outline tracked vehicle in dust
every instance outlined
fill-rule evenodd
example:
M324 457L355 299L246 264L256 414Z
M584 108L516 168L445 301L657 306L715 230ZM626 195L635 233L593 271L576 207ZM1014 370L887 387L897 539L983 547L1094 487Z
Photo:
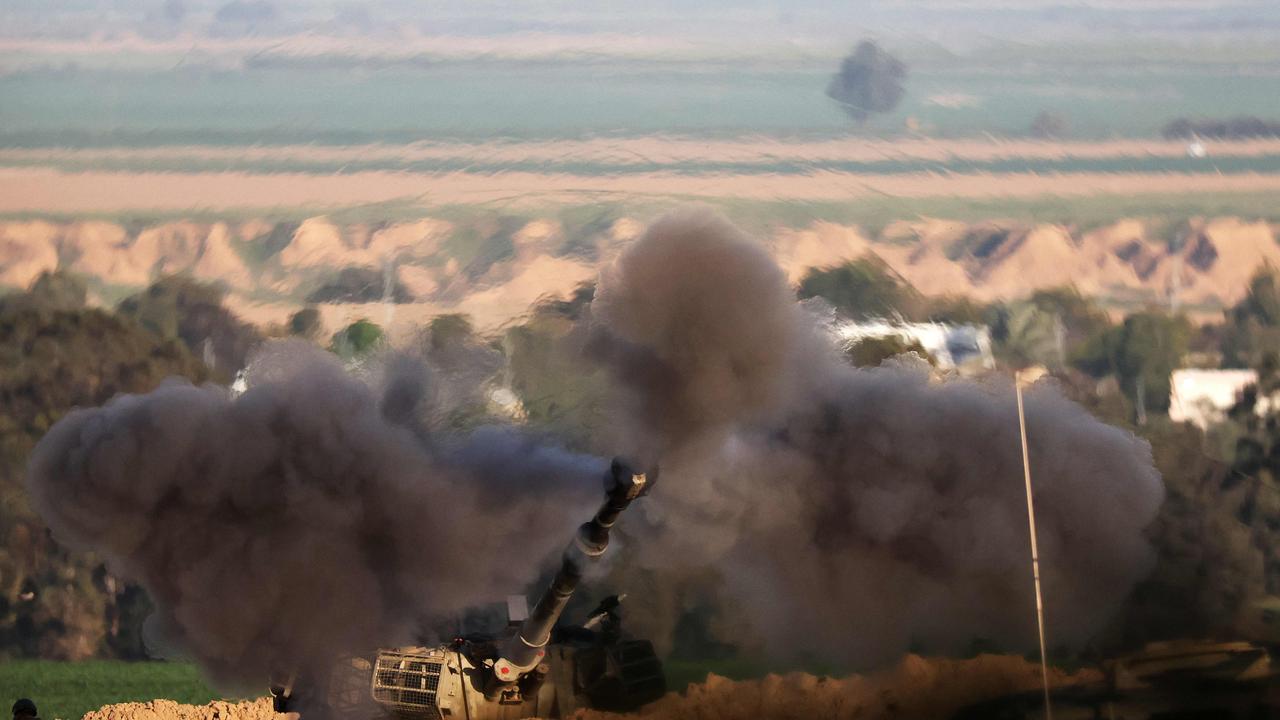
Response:
M622 631L618 608L624 596L607 597L578 627L556 625L580 581L586 565L606 552L611 528L630 503L650 491L657 473L637 473L625 462L615 459L605 476L605 500L592 519L582 525L565 550L554 578L530 612L525 610L522 599L508 601L509 631L495 635L463 635L439 646L384 648L371 657L349 659L322 682L298 683L291 677L273 680L272 691L277 712L301 711L304 720L316 718L434 720L445 718L472 720L502 720L531 717L562 718L581 708L628 712L666 693L666 684L660 659L649 641L630 638Z

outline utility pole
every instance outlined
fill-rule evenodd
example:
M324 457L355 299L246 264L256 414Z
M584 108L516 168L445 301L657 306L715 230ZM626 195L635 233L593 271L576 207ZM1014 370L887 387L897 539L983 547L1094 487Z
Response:
M1047 652L1037 535L1031 479L1022 386L1032 384L1044 374L1042 368L1025 372L1019 370L1015 374L1015 387L1021 443L1021 448L1029 526L1032 567L1035 594L1037 623L1039 636L1040 657L1046 720L1052 720L1049 677L1047 666Z

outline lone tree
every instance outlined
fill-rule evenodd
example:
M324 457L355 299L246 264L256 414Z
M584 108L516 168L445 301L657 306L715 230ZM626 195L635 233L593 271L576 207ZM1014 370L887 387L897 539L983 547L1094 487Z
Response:
M307 339L317 339L323 331L323 321L318 309L313 306L307 306L293 313L289 318L288 329L290 334Z
M334 352L345 359L352 359L363 355L375 349L383 339L384 335L383 330L377 325L365 319L359 319L333 335L330 348Z
M862 41L851 54L843 60L840 69L832 79L827 89L827 95L839 103L850 117L859 123L864 123L872 114L889 112L896 108L904 93L903 82L907 75L907 68L905 64L882 49L873 41Z
M1032 137L1039 139L1061 139L1067 137L1070 131L1069 121L1063 113L1045 110L1037 114L1030 126L1030 133Z

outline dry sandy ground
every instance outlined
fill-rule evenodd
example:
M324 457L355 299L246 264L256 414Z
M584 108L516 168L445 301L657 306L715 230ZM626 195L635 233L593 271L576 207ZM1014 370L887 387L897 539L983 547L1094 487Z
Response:
M256 701L235 703L217 701L201 706L184 705L170 700L156 700L144 703L126 703L106 706L97 711L87 713L81 720L296 720L297 715L289 714L281 715L274 713L270 698L263 698Z
M1229 175L1072 173L1068 174L932 174L875 175L821 171L804 175L686 175L675 173L640 173L621 176L585 176L523 172L485 173L450 172L446 173L361 172L333 175L292 173L260 174L241 172L166 173L162 172L93 172L67 173L42 167L0 167L0 213L109 213L127 211L198 211L292 207L343 207L412 198L431 204L493 203L515 205L597 200L666 198L835 201L878 196L913 198L945 196L969 198L1063 196L1160 193L1280 191L1280 176L1250 173Z
M966 660L930 659L909 655L893 670L867 676L854 675L840 680L801 673L768 676L760 680L734 681L711 674L705 683L690 685L684 694L673 693L634 714L624 716L581 710L574 718L585 720L660 718L664 720L773 720L777 719L868 720L944 720L961 707L1011 693L1040 688L1040 666L1015 656L985 655ZM251 704L214 703L203 707L184 706L168 701L110 706L85 716L85 720L266 720L290 717L272 715L268 699ZM1086 670L1071 676L1055 669L1050 680L1054 687L1100 680L1099 672Z

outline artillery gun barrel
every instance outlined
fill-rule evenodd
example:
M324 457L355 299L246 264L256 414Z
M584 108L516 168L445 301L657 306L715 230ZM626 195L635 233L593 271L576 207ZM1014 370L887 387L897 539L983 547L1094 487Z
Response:
M541 596L529 616L506 644L494 668L495 678L501 682L513 682L536 667L542 660L551 632L580 581L586 563L602 555L608 547L611 527L633 500L648 492L654 480L643 473L636 473L630 465L616 458L605 477L606 499L593 518L579 528L573 540L564 551L560 567L551 583Z

